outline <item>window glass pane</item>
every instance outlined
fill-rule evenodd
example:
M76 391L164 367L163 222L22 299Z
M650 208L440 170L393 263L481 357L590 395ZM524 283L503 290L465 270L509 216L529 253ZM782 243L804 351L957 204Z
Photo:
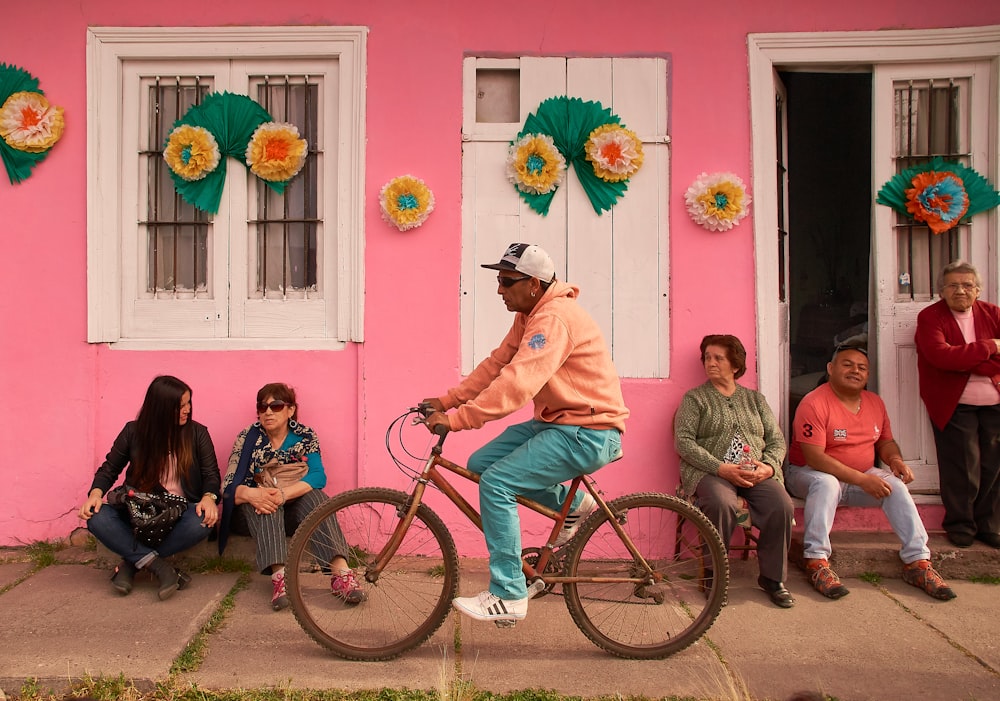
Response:
M898 81L894 84L894 164L896 173L926 162L936 156L968 165L970 161L969 146L969 78L945 78L941 79ZM896 298L925 301L932 297L936 271L949 261L962 257L968 249L969 224L963 223L940 235L933 234L928 227L900 213L895 213L895 234L897 238L897 267Z
M258 297L299 299L318 296L317 254L319 243L318 177L320 153L318 149L318 125L319 81L312 76L286 76L279 79L258 75L250 80L257 99L276 121L294 124L308 143L308 155L301 171L287 185L283 194L276 193L261 180L255 179L257 209L255 225L257 262L253 289Z
M208 297L208 257L209 215L182 200L175 191L168 167L162 157L163 146L175 122L210 91L210 83L196 76L166 78L154 77L144 81L148 94L144 149L140 154L146 176L146 219L142 224L145 234L145 291L157 297L174 298Z

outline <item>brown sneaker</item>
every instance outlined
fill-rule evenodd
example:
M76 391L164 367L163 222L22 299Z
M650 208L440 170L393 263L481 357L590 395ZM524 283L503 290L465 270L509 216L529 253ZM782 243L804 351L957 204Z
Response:
M929 560L918 560L903 566L902 578L905 582L922 589L931 597L942 600L950 600L956 598L954 591L947 585L939 574L933 568Z
M841 598L849 593L849 589L841 583L840 579L830 566L826 559L805 559L807 573L813 586L818 592L827 597L833 599Z

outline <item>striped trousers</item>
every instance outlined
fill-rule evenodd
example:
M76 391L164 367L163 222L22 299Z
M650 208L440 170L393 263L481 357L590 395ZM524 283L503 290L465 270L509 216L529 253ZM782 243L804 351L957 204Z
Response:
M271 514L258 514L250 504L238 504L233 515L232 529L234 533L249 535L254 539L256 548L256 565L261 574L271 574L273 567L286 564L288 552L287 537L292 536L297 528L312 511L329 498L322 490L313 489L300 497L288 501ZM327 568L332 560L339 556L346 558L348 550L344 537L335 519L326 520L311 545L312 553L321 567Z

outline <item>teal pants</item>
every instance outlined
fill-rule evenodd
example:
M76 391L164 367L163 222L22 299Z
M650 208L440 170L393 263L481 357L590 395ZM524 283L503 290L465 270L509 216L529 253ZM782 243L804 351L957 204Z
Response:
M561 484L583 474L591 474L615 458L621 451L621 433L614 429L594 429L532 420L509 427L500 435L472 454L468 462L469 469L482 476L479 485L480 507L486 544L489 552L490 592L504 599L524 599L527 595L526 584L521 568L521 541L520 522L515 499L519 494L554 510L560 510L568 493L568 486ZM584 497L581 491L574 498L573 508L577 508Z

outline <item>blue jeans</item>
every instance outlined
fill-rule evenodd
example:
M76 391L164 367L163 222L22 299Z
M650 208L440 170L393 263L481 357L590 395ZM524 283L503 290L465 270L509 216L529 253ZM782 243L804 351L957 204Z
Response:
M527 595L526 584L522 571L520 522L515 499L519 494L554 510L560 510L570 489L561 483L583 474L591 474L615 458L621 452L621 435L616 429L602 430L530 420L507 428L502 434L472 454L468 462L468 469L482 476L479 485L480 507L486 544L489 552L490 592L504 599L524 599ZM577 508L583 500L583 493L578 491L572 508Z
M103 545L137 567L139 562L144 566L157 555L167 557L191 548L207 538L212 529L202 526L202 517L196 513L196 503L191 503L159 547L154 549L136 539L126 513L105 503L87 522L88 529Z
M881 507L902 545L899 554L904 564L929 558L928 536L906 485L891 473L879 467L871 467L865 474L878 476L891 486L891 494L883 499L877 499L868 494L859 486L842 483L835 476L807 467L788 465L785 474L785 481L788 491L794 496L805 499L804 516L804 557L811 559L829 559L832 550L829 536L838 505L874 507Z

